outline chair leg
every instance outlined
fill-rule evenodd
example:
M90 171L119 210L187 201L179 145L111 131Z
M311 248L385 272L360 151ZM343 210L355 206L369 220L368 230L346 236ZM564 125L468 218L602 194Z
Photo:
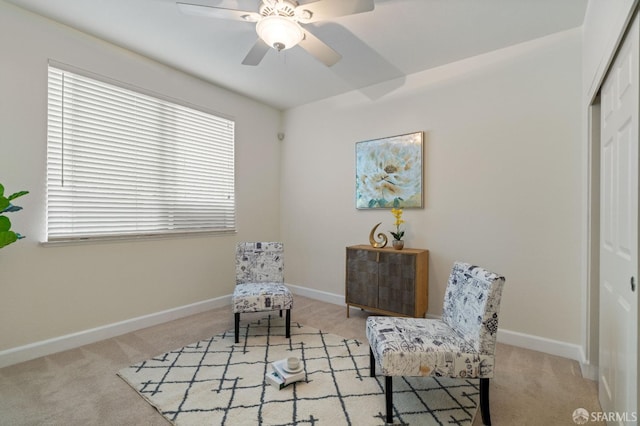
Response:
M375 359L372 348L370 347L369 353L370 367L370 377L375 377Z
M486 426L491 426L490 412L489 403L489 388L490 378L480 378L480 406L483 424Z
M235 313L234 316L234 323L235 339L235 343L239 343L239 329L240 317L240 313Z
M392 376L385 376L385 393L386 415L386 423L390 424L393 423L393 413L392 409L393 405L392 398L393 387L392 384ZM375 359L371 345L369 349L370 371L370 377L375 377Z
M385 388L386 410L386 423L391 424L393 423L393 418L392 405L393 407L392 398L392 376L385 376Z
M291 334L290 330L291 316L290 309L287 309L286 312L285 325L286 323L286 338L290 338Z
M279 316L282 317L283 315L283 311L281 310L283 309L279 310Z

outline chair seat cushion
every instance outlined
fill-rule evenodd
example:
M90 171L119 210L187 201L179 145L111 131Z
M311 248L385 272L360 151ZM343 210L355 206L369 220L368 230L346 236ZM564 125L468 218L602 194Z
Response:
M233 310L234 313L256 312L268 310L284 310L291 309L293 304L293 296L289 289L282 283L253 283L237 284L234 291L232 300Z
M494 360L493 355L484 355L479 353L448 325L440 320L430 319L387 317L372 316L367 319L366 334L375 358L384 376L438 376L468 378L493 378Z

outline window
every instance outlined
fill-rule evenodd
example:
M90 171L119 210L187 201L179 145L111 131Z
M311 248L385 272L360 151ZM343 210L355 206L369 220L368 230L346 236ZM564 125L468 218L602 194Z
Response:
M61 69L49 65L48 80L47 226L47 241L52 241L197 232L231 232L235 229L234 163L234 122L211 114Z

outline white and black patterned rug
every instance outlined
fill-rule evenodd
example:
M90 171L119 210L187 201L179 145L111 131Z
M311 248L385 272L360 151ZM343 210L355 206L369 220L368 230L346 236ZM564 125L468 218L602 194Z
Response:
M234 333L230 331L161 355L121 370L118 374L167 419L175 425L230 425L234 426L269 425L384 425L384 377L369 378L369 345L352 339L348 339L292 322L290 340L284 337L284 320L276 315L242 325L240 344L234 344ZM478 396L478 382L474 380L454 380L437 378L397 377L394 381L394 424L429 425L471 425L476 411ZM265 374L270 371L269 363L290 356L298 356L305 365L305 380L279 390L265 381Z

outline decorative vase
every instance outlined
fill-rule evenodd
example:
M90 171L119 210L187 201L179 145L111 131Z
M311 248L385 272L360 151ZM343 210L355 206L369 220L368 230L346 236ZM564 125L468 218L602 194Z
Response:
M393 248L397 250L402 250L404 246L404 241L402 240L393 240L392 243Z

